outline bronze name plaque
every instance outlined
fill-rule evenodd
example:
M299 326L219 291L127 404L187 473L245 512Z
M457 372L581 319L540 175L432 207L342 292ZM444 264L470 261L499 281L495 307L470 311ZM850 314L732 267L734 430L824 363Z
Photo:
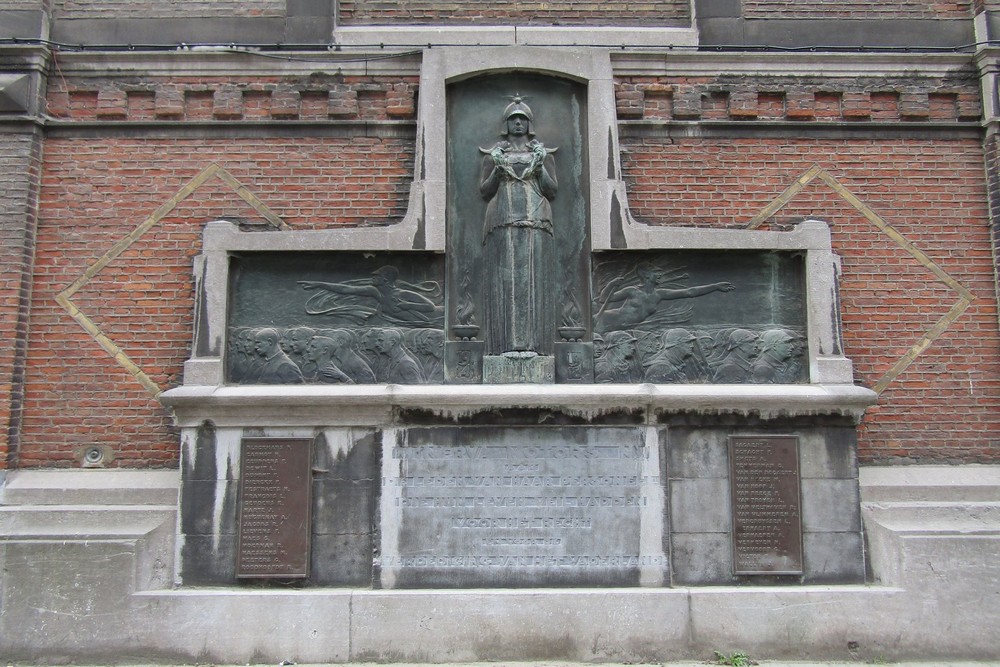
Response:
M311 487L311 458L312 440L305 439L244 438L241 443L241 472L239 488L239 527L236 575L242 578L304 578L308 576L309 566Z
M729 436L730 483L733 518L733 571L735 575L770 574L799 574L803 573L800 503L800 483L797 436Z

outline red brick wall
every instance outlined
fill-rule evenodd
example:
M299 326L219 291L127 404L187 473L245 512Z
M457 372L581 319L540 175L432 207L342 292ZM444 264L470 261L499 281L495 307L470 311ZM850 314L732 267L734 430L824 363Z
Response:
M882 0L873 2L869 0L824 0L820 2L790 2L786 0L743 0L744 17L755 19L801 19L832 18L865 19L959 19L968 18L973 14L972 0Z
M342 25L452 24L465 25L611 25L686 26L690 24L690 0L668 0L653 3L601 2L570 0L559 2L531 2L519 0L470 0L454 3L442 3L435 0L404 0L388 3L377 0L340 0L337 18Z
M132 18L232 17L281 17L285 15L286 0L186 0L182 2L163 2L123 0L52 0L52 10L53 18L61 19Z
M897 82L853 79L751 81L743 78L621 79L617 88L619 114L623 119L623 160L634 214L652 224L741 227L815 163L823 167L977 296L975 303L885 391L862 425L861 457L866 461L921 460L997 461L1000 429L1000 338L990 250L983 148L978 138L922 139L661 139L628 124L640 120L770 120L908 122L973 121L979 114L975 80L960 76L954 80ZM413 139L343 136L344 126L325 138L214 139L52 138L46 142L20 465L72 465L75 448L91 444L111 444L122 466L175 465L178 439L160 405L54 301L56 295L205 167L216 161L295 229L388 223L404 215L413 160ZM415 81L361 77L312 77L302 80L215 79L138 81L52 80L48 110L54 117L84 120L334 119L388 121L414 118ZM190 346L192 298L190 267L204 222L224 217L260 222L260 217L221 182L212 179L77 293L74 302L163 389L177 385ZM823 183L816 181L773 218L779 225L814 216L831 222L836 250L844 257L843 308L846 347L861 382L871 387L959 298Z
M647 139L623 141L625 174L630 186L632 211L639 219L657 224L741 227L814 164L820 165L977 297L971 307L881 394L878 405L867 414L861 428L860 456L866 463L899 460L996 461L1000 455L1000 341L990 246L982 147L978 140L935 141L930 139L839 140L677 139L672 142ZM810 217L831 223L835 250L843 259L841 294L846 352L862 385L872 387L960 298L829 187L817 179L771 220L776 224L792 223Z
M302 229L381 222L404 214L412 168L412 140L363 138L271 140L86 139L52 139L46 145L24 419L20 466L73 465L74 449L93 443L113 446L119 466L175 466L179 446L166 411L56 303L55 296L199 172L216 161L294 228ZM260 217L220 181L212 179L73 296L73 302L163 390L180 384L183 362L190 352L193 298L190 262L199 251L201 228L208 221L225 217L260 222Z

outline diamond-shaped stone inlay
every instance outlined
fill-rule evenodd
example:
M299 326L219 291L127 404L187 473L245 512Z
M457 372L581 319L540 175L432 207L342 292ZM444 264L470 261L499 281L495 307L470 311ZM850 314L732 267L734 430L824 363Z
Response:
M216 177L232 188L248 205L274 226L283 229L289 229L283 220L218 164L213 163L193 178L172 197L165 202L131 232L123 238L93 264L68 287L56 296L56 300L85 331L147 390L156 398L163 391L117 344L101 331L97 324L73 303L72 297L109 264L118 257L165 217L181 202L192 194L209 179Z
M883 218L840 183L834 176L818 165L814 165L800 176L797 180L755 216L747 225L747 229L756 229L798 195L813 181L818 179L830 187L833 191L943 283L956 293L958 301L927 331L910 348L871 388L879 394L958 319L975 299L973 294L888 223Z

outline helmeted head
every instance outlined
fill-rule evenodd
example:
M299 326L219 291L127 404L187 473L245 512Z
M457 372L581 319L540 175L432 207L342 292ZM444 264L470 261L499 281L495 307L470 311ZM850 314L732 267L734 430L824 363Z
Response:
M398 270L393 266L389 265L385 265L372 272L372 279L375 284L386 284L390 285L394 284L398 277Z
M794 354L795 338L789 332L779 329L772 329L764 332L759 338L758 345L761 353L769 353L777 357L782 360L787 360Z
M693 355L697 341L697 339L691 332L686 329L680 328L675 328L665 331L661 338L663 347L666 350L674 348L678 349L684 357Z
M534 132L532 128L533 122L533 112L521 96L515 95L504 110L501 126L501 136L506 137L510 134L508 121L515 117L519 117L527 122L527 126L526 133L529 138L534 136Z

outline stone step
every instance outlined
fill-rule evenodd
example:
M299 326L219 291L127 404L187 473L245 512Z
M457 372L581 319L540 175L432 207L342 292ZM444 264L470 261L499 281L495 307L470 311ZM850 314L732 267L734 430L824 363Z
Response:
M862 501L868 503L927 501L960 502L983 502L1000 501L1000 466L988 465L937 466L865 466L861 467L859 473Z
M177 505L180 474L178 470L70 469L72 470L21 470L8 472L0 490L0 506L11 505Z

